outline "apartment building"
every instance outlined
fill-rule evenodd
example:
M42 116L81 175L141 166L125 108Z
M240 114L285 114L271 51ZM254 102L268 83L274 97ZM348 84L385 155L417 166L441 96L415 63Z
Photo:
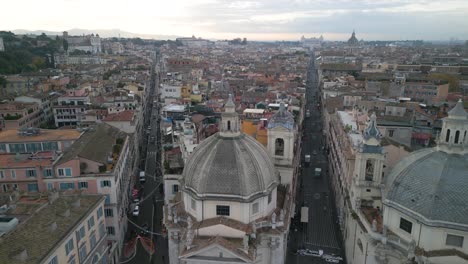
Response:
M54 121L56 127L69 126L76 126L80 124L87 109L88 109L90 102L88 91L84 89L78 90L70 90L64 95L59 97L57 101L57 105L53 107Z
M432 104L441 102L446 100L448 95L449 88L449 84L440 84L421 82L406 82L404 86L404 90L403 94L405 97L409 97L413 100L423 102L427 104Z
M16 102L31 103L37 103L44 113L45 122L46 121L52 121L54 118L52 110L52 106L57 103L57 99L59 96L57 93L53 92L49 93L37 93L20 96L16 97L15 100Z
M10 103L0 104L0 115L3 119L3 127L0 127L0 130L6 130L26 128L33 127L38 127L46 120L44 113L39 104L35 103L9 102Z
M0 131L0 153L32 153L46 151L63 151L73 144L73 142L80 137L81 132L73 129L53 130L30 128L29 129Z
M11 198L1 197L3 205L0 226L2 233L2 239L0 243L0 263L18 264L23 263L46 264L73 263L78 264L87 263L108 264L108 260L106 228L104 218L104 197L100 195L83 195L61 196L56 192L50 192L48 197L32 196L26 196L20 197L18 193L12 193Z
M105 218L112 259L109 263L117 263L120 255L127 226L127 217L126 210L128 206L131 188L130 179L134 172L133 148L130 147L130 139L129 135L107 124L100 124L90 128L54 161L53 168L53 175L43 178L48 190L59 190L66 193L73 193L79 191L86 194L101 194L105 196Z

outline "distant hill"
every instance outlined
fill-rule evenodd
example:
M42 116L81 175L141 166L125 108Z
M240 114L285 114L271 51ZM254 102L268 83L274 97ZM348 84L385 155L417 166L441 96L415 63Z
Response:
M153 39L164 40L171 39L175 39L181 36L171 35L164 35L142 34L134 33L123 31L119 29L94 29L96 30L80 29L74 28L67 31L69 35L98 34L103 38L119 37L126 38L132 38ZM58 35L61 36L63 32L50 31L44 30L30 30L19 29L15 30L12 30L12 32L18 35L27 35L25 34L38 35L44 33L49 36L54 36Z

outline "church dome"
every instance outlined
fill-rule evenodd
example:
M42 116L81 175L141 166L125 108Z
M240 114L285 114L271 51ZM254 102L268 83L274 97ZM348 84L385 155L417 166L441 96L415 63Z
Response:
M456 227L463 225L468 225L468 194L468 148L468 118L460 100L455 107L448 113L448 117L443 119L443 125L441 134L439 138L437 147L417 151L403 159L398 163L387 178L387 186L385 204L409 215L431 226Z
M183 185L184 189L190 191L200 198L207 197L220 197L224 196L244 200L249 200L265 194L273 188L277 186L279 182L278 175L270 158L264 147L249 135L241 134L235 137L223 137L219 132L201 143L192 154L187 162L183 172Z
M388 179L393 179L387 192L386 201L387 205L414 217L429 225L435 225L445 223L452 223L468 225L468 194L468 154L456 154L440 151L436 148L432 148L418 151L402 160L392 171Z

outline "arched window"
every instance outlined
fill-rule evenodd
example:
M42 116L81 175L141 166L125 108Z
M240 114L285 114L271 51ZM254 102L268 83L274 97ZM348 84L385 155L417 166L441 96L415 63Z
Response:
M374 169L374 163L372 159L370 159L366 161L365 178L366 181L373 181Z
M231 121L227 121L227 130L230 131L231 129Z
M449 142L450 136L450 129L447 129L446 136L446 137L445 141L448 142Z
M363 245L361 239L358 239L357 244L361 252L362 254L363 252Z
M283 156L284 154L284 140L281 138L277 138L275 141L275 155L279 156Z
M466 142L467 130L466 132L465 130L464 135L462 143L465 143Z
M459 143L460 131L457 130L455 134L455 143L458 144Z

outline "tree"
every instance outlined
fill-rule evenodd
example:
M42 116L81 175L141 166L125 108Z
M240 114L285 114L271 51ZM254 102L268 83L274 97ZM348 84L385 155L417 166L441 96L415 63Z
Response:
M2 76L0 76L0 88L6 88L7 82L7 80Z
M247 43L247 39L244 37L241 44L244 45L248 44Z

